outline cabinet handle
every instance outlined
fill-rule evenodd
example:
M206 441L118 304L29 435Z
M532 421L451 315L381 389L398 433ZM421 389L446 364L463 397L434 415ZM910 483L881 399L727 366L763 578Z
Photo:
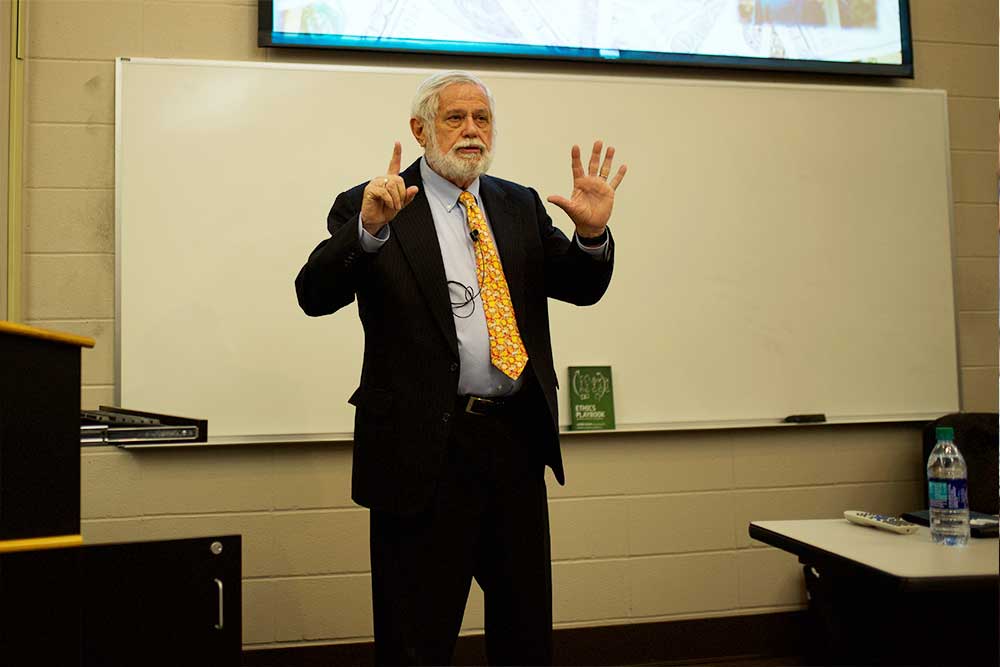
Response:
M224 595L223 582L219 579L215 577L214 581L218 589L218 621L214 626L216 630L222 630L224 622L223 601Z

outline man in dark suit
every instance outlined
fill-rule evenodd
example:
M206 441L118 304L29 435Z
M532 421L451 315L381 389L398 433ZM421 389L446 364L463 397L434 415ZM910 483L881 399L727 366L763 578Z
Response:
M450 662L473 576L484 590L487 652L491 664L545 664L551 661L551 570L544 466L549 465L563 484L547 297L587 306L600 300L611 279L614 245L607 225L625 166L611 174L614 149L595 141L586 172L577 145L572 148L573 191L570 198L555 196L547 199L567 212L577 230L572 241L554 227L535 190L487 175L494 143L494 103L487 86L469 73L450 72L431 76L416 92L409 126L425 155L400 174L401 146L396 142L387 172L338 195L328 216L329 237L317 246L295 280L299 304L312 317L332 313L356 300L366 339L360 385L349 400L356 406L352 498L369 509L376 660L379 664L441 664Z

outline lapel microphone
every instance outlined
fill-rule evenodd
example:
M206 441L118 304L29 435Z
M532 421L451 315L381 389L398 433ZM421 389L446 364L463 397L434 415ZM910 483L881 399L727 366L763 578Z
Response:
M478 242L480 234L479 232L480 231L475 229L470 232L470 236L473 242Z

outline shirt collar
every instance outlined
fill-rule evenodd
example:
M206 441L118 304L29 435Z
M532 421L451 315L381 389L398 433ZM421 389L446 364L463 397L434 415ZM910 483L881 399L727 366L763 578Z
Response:
M458 203L458 199L463 190L434 171L426 161L426 157L421 157L419 167L424 186L427 194L434 197L449 214ZM475 197L478 204L482 207L482 202L479 195L480 180L478 176L466 189Z

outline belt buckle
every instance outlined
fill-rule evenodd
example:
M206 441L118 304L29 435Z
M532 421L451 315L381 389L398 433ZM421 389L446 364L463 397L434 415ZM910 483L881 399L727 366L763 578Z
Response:
M465 410L468 413L480 416L488 416L492 407L496 405L496 402L489 399L481 398L482 397L469 396Z

